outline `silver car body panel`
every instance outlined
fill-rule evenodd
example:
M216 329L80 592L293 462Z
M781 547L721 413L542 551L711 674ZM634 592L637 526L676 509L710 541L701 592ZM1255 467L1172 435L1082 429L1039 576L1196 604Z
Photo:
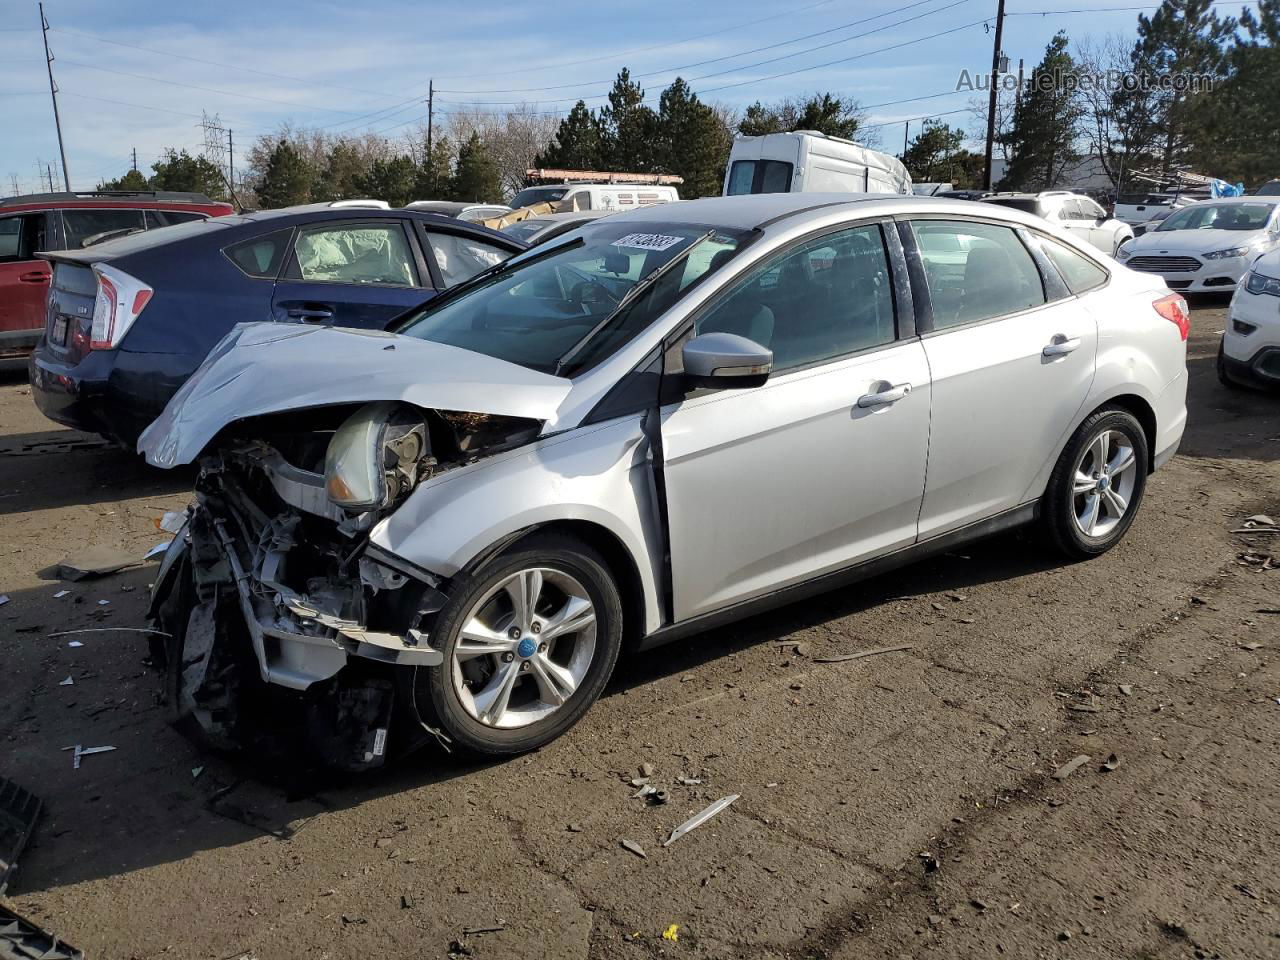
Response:
M372 528L368 538L381 554L443 578L454 576L525 530L553 522L585 524L616 541L630 558L643 599L645 633L701 616L1007 513L1040 497L1062 446L1089 412L1116 396L1136 396L1155 413L1157 462L1175 450L1185 422L1186 344L1150 303L1167 291L1157 277L1134 273L1029 213L954 200L870 195L769 194L689 201L617 214L638 226L676 222L758 230L758 238L605 361L569 381L455 348L393 335L260 324L242 327L228 336L139 441L139 448L158 466L189 462L229 422L264 412L395 398L424 408L512 415L546 421L541 437L526 446L439 471ZM773 377L762 387L693 395L661 409L661 463L642 412L592 424L589 416L609 390L746 271L798 239L859 221L941 214L952 218L993 220L1046 232L1108 267L1112 279L1100 288L1023 313L915 338ZM913 389L895 403L859 408L860 397L905 382ZM1049 359L1041 351L1060 334L1081 344L1067 355ZM659 493L666 498L668 524L663 524ZM671 570L663 561L670 536Z
M152 465L166 467L192 462L224 426L245 418L282 411L377 400L400 400L420 407L515 416L552 422L571 385L569 381L470 351L433 342L374 331L263 322L237 325L215 348L138 440L138 449Z

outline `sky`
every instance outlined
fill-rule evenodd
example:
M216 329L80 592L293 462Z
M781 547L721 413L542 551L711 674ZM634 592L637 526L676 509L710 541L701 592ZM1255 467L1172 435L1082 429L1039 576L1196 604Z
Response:
M537 111L566 112L579 97L598 107L620 68L628 66L653 102L675 75L683 76L703 100L742 109L750 103L821 91L854 98L867 108L867 134L893 153L901 151L905 123L915 132L926 115L976 131L972 92L955 92L959 76L990 71L996 0L656 0L645 3L560 0L557 4L424 2L261 2L179 3L156 0L47 0L45 8L71 187L82 190L127 171L134 149L143 172L168 148L202 149L201 112L216 114L233 132L237 152L286 121L335 133L373 130L392 137L407 134L425 118L428 83L434 80L437 117L472 104L536 104ZM0 195L34 191L49 164L60 187L59 156L37 6L35 0L0 0ZM1157 3L1137 0L1008 0L1003 49L1013 62L1037 63L1054 32L1064 28L1072 39L1134 36L1139 10L1153 11ZM1217 5L1222 15L1239 15L1240 1Z

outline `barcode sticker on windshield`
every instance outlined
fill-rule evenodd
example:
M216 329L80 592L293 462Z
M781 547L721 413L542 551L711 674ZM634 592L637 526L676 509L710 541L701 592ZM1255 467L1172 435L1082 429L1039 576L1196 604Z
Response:
M681 242L684 238L676 236L670 236L653 234L633 233L616 240L611 244L614 246L656 251L664 251Z

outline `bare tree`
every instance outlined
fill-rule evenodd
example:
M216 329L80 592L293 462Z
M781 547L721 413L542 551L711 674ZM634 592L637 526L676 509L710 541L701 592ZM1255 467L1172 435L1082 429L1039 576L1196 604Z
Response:
M555 135L560 119L556 113L540 110L536 104L525 103L501 113L478 106L454 108L450 113L447 126L448 135L456 142L465 142L473 132L478 133L489 154L497 164L504 192L514 194L525 186L526 172L532 165L534 158L546 148Z

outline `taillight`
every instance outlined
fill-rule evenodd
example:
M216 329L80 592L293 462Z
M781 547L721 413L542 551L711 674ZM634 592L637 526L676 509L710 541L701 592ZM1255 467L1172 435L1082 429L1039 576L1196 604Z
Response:
M95 301L90 342L90 349L98 350L116 348L134 322L153 296L152 288L124 272L104 264L94 264L93 269L98 285Z
M1189 309L1185 298L1177 294L1171 294L1153 302L1153 307L1159 315L1172 322L1177 326L1182 340L1186 341L1189 335L1190 317Z

